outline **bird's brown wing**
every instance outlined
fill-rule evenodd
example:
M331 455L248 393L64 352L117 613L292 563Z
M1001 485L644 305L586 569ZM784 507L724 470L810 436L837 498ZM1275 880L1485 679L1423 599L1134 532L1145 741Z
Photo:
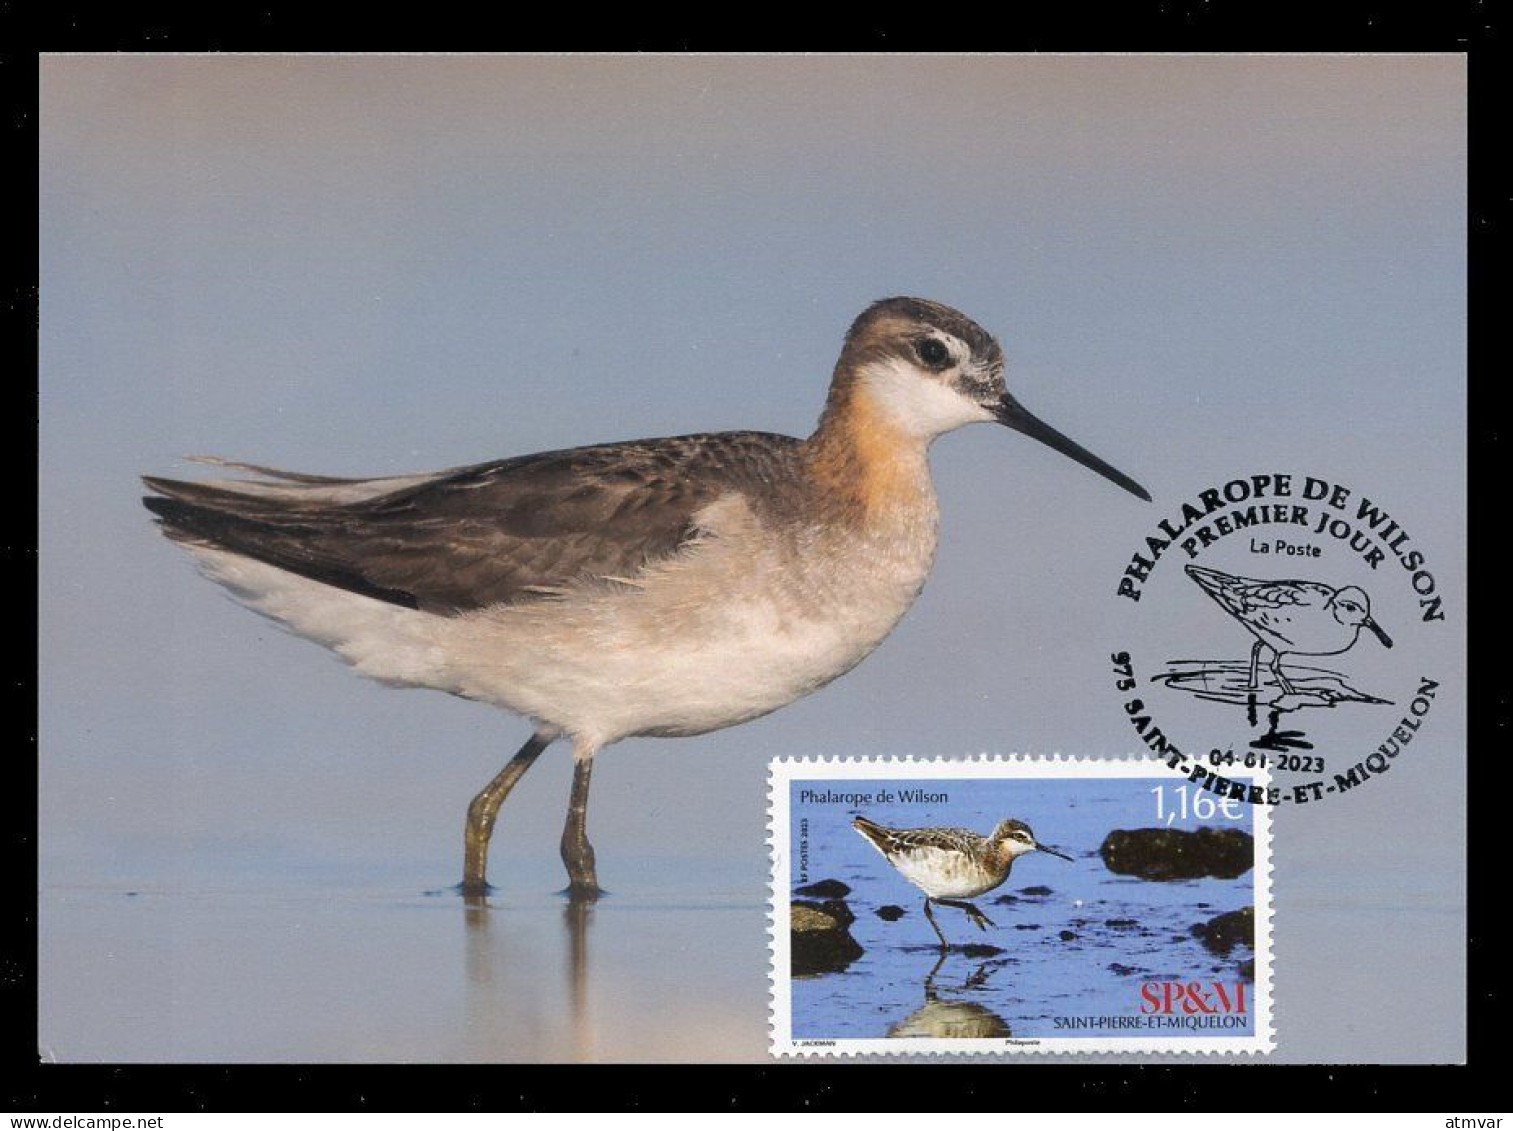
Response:
M696 513L727 492L792 478L796 439L746 431L604 445L544 453L454 470L406 487L355 502L322 502L318 492L243 493L230 486L146 478L155 494L144 499L171 537L235 552L324 583L397 604L443 614L549 597L589 578L633 579L650 564L676 553L698 534Z
M900 848L932 848L950 852L969 853L986 838L970 830L952 827L937 827L916 829L895 830L895 839Z
M880 825L865 818L857 817L853 822L853 826L887 855L916 849L933 848L947 851L969 853L985 839L972 831L953 827L938 827L907 829L895 829Z

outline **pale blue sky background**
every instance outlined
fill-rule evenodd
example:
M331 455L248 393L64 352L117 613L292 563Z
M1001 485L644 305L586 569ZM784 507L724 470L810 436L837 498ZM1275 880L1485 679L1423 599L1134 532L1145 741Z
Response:
M844 328L875 297L908 292L954 304L1003 337L1012 389L1045 418L1148 485L1159 503L1234 474L1291 468L1370 485L1429 548L1455 619L1423 663L1455 672L1463 644L1465 67L1462 57L552 58L304 58L46 57L41 104L42 863L44 884L237 883L275 862L297 877L424 861L438 883L454 880L463 806L528 733L520 720L432 693L385 691L229 602L156 533L138 502L137 474L188 471L177 458L198 451L330 474L394 474L612 438L748 427L804 434L812 427ZM596 775L591 827L608 887L624 859L717 853L762 876L766 757L775 754L961 753L1021 748L1129 752L1131 736L1107 681L1113 581L1157 512L1024 438L983 427L945 438L934 451L944 533L933 580L907 621L867 664L819 695L758 723L697 740L631 742L607 752ZM1320 1013L1299 1031L1392 1052L1416 1041L1453 1054L1457 1038L1463 702L1452 687L1412 759L1356 798L1278 821L1279 874L1325 909L1278 918L1279 993L1303 1002L1352 975L1328 957L1342 887L1439 909L1441 926L1410 931L1452 987L1443 1007L1412 999L1365 1027ZM504 810L492 875L508 885L511 858L554 858L569 776L560 751L533 771ZM1411 847L1374 833L1426 805ZM1401 954L1371 968L1401 988L1418 977Z

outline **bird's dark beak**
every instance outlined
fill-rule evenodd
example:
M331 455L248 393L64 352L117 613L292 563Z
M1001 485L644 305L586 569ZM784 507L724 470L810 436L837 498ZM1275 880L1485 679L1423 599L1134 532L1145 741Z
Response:
M1057 431L1006 393L993 408L993 418L1017 432L1023 432L1046 446L1071 457L1084 467L1089 467L1105 479L1110 479L1140 499L1150 502L1150 492L1119 470L1105 463L1077 442Z
M1041 851L1070 862L1074 862L1073 857L1056 849L1043 844L1037 843L1037 849Z
M1029 412L1006 392L993 408L995 419L1008 427L1025 434L1043 443L1103 476L1145 501L1151 501L1149 493L1137 482L1120 472Z
M1393 647L1393 642L1389 635L1371 618L1367 617L1362 623L1373 632L1384 647L1389 649Z

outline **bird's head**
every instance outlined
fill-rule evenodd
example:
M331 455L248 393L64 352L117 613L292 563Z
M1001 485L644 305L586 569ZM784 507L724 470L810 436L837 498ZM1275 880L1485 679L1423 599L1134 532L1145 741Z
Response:
M1369 598L1365 591L1355 586L1348 586L1338 590L1330 602L1334 617L1341 625L1364 627L1373 632L1385 648L1392 648L1393 642L1386 632L1375 622L1371 614Z
M1030 413L1006 390L1003 352L997 340L971 319L947 306L919 298L897 297L877 301L859 316L850 329L835 372L827 415L860 403L886 418L892 428L924 443L967 424L996 422L1032 437L1092 469L1144 500L1151 497L1140 485Z
M1041 851L1065 860L1072 860L1070 856L1056 849L1038 842L1029 826L1023 822L1015 819L1005 819L998 823L990 835L989 840L995 848L1011 860L1017 856L1036 851Z

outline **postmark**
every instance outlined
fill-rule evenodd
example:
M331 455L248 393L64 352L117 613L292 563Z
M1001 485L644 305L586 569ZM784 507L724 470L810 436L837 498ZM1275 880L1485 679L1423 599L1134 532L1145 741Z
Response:
M1158 759L1015 758L775 760L770 764L772 1049L782 1056L1183 1052L1258 1054L1272 1049L1270 812L1177 780ZM1264 789L1264 769L1245 773Z
M1109 677L1134 738L1175 773L1214 795L1262 805L1307 805L1353 791L1389 773L1430 723L1448 673L1434 666L1424 645L1458 612L1433 557L1386 500L1357 486L1310 474L1275 471L1244 475L1207 485L1168 505L1127 557L1113 589L1120 634L1109 649ZM1265 789L1241 776L1249 768L1274 774Z

